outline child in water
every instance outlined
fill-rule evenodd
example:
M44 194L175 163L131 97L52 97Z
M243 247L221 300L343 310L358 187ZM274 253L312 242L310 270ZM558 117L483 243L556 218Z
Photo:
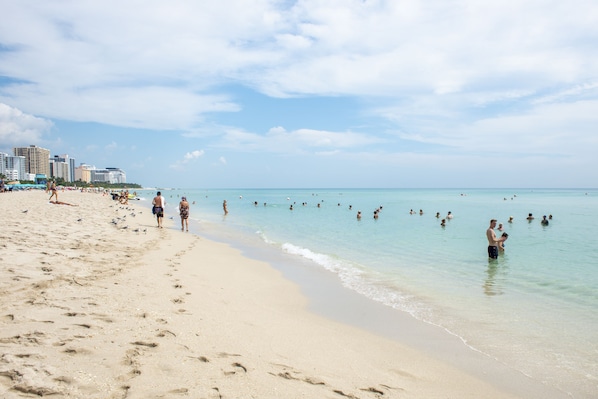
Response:
M502 241L501 243L500 241L498 246L500 251L504 251L505 247L505 241ZM505 232L500 236L503 237L508 238L509 234Z

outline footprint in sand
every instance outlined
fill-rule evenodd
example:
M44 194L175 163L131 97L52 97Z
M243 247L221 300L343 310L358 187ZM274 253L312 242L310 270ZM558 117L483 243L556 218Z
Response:
M190 389L184 388L181 388L177 389L169 391L170 394L177 394L184 395L188 394L189 390Z
M131 344L141 346L152 348L154 348L158 346L158 343L142 341L136 341L131 343Z
M157 337L161 337L171 336L176 337L176 334L168 330L161 330L157 335Z
M5 315L0 318L4 321L13 321L15 320L15 316L12 314L7 314L9 315Z
M231 376L239 373L242 371L243 373L247 373L247 368L239 362L236 362L229 365L233 368L224 369L222 370L224 375L227 376Z
M311 385L319 385L326 386L326 383L320 379L314 377L310 377L302 375L302 373L296 370L289 366L278 364L274 364L272 365L283 369L279 373L273 372L269 372L269 374L285 379L290 380L294 380L301 381L307 383Z
M91 316L93 316L95 320L99 320L104 322L107 323L113 323L114 321L113 319L104 314L92 313Z
M69 312L67 313L66 313L63 315L70 317L83 316L87 315L85 313Z
M87 355L93 353L91 350L81 348L75 349L77 348L66 348L63 352L68 354L71 355Z
M36 346L43 345L42 339L46 336L44 333L35 331L36 332L5 338L0 338L0 343L15 344L26 346Z

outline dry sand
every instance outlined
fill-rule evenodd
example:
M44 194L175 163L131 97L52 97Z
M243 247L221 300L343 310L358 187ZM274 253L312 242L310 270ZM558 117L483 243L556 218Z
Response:
M49 194L39 191L0 194L2 225L0 236L0 398L19 398L51 395L56 398L391 398L512 398L494 386L400 343L310 313L299 288L266 263L248 259L229 246L180 231L179 220L166 219L164 228L159 230L147 204L121 205L101 193L59 192L59 200L76 206L48 203Z

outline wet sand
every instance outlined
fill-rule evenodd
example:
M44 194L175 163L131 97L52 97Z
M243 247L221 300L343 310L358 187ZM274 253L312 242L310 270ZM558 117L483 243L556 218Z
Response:
M39 191L0 194L2 221L0 248L0 397L15 398L51 395L56 398L240 398L514 398L491 383L393 339L313 313L297 285L267 263L245 257L236 249L180 230L179 218L165 220L165 228L158 229L148 204L132 201L130 205L121 205L106 195L75 192L59 192L59 200L74 206L48 203L49 194Z

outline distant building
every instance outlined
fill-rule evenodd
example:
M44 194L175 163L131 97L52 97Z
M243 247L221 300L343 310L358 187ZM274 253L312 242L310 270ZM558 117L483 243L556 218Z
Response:
M79 181L89 183L98 182L114 184L119 184L126 183L126 173L119 168L112 167L108 167L104 169L98 169L94 166L81 163L79 167L75 167L75 159L70 157L67 154L55 155L50 159L50 150L45 149L31 144L29 147L13 147L13 156L6 154L0 152L0 173L5 175L8 180L27 180L44 181L50 178L60 178L67 182L73 183Z
M75 160L70 158L65 154L60 156L56 155L49 160L50 166L50 176L54 178L61 178L67 182L71 182L75 181L75 169L74 164Z
M126 183L126 176L125 172L118 168L114 168L110 168L102 169L97 169L91 170L91 182L100 182L113 184L122 183Z
M6 180L9 181L17 181L22 180L20 179L17 170L9 170L7 169L4 174L6 176Z
M61 156L68 160L69 166L69 171L70 177L69 181L72 182L76 181L75 180L75 158L71 158L67 155L65 154Z
M81 163L80 166L75 168L74 171L74 181L80 181L88 183L92 182L91 171L96 169L95 166L90 165Z
M122 170L120 168L108 167L109 168L105 168L110 172L110 175L111 183L115 184L116 183L126 183L126 173Z
M4 174L5 176L6 164L6 158L8 155L8 154L0 152L0 174Z
M109 171L105 169L93 169L95 170L91 170L91 181L92 183L97 182L106 183L110 183L110 180Z
M32 145L28 147L17 147L13 148L13 154L16 156L23 156L25 159L25 172L31 174L43 174L50 177L50 165L49 161L50 157L50 151L46 149Z
M7 178L7 180L26 180L25 163L25 157L21 156L12 156L4 153L0 153L0 173L4 174Z

